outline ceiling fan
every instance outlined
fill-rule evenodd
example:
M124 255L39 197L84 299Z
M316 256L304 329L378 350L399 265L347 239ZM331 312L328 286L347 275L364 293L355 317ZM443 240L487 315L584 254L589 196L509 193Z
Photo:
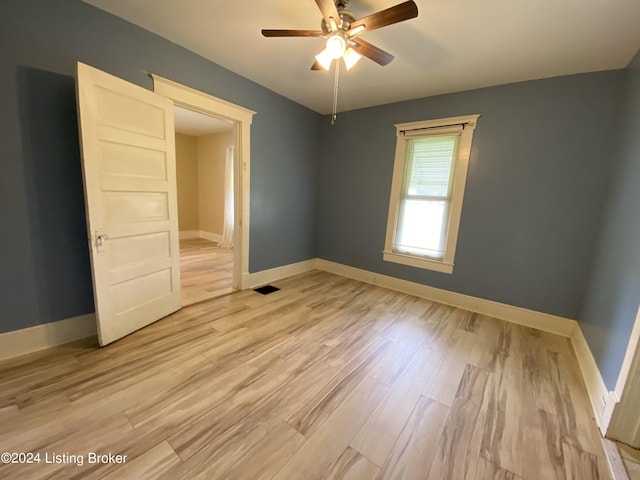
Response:
M326 48L316 56L316 60L312 66L311 70L329 69L333 61L342 58L348 70L363 56L367 57L382 66L389 64L395 57L359 37L363 33L417 17L418 11L416 3L410 0L357 20L353 14L346 9L349 0L324 0L315 0L322 14L321 30L297 30L263 29L262 34L266 37L320 37L326 39Z

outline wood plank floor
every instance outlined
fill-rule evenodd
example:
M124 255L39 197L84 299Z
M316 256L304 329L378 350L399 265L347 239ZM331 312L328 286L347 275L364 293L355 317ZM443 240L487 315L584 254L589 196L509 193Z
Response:
M234 291L232 285L233 263L233 250L218 247L216 243L202 238L180 240L181 291L181 301L183 306L191 305L201 301L225 295Z
M189 307L102 349L83 342L0 363L0 451L83 456L83 462L0 465L0 478L15 479L258 479L299 480L356 479L455 479L609 479L600 438L568 339L321 272L315 271L274 283L282 290L265 296L252 291L238 292ZM127 455L125 464L87 462L89 452Z
M630 480L640 480L640 450L636 449L624 444L618 442L617 446L625 467Z

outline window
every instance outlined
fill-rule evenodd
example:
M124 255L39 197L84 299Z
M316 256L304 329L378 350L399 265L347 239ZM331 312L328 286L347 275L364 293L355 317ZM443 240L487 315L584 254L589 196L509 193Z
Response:
M386 239L383 260L449 273L453 272L455 251L473 132L479 115L472 115L396 125L397 140Z

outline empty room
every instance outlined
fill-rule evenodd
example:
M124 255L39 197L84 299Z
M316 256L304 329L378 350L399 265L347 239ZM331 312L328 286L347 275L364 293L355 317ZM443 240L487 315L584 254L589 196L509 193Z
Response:
M519 480L640 478L640 87L640 3L636 0L519 3L412 0L249 0L245 1L21 0L0 5L0 123L2 240L0 282L0 479L314 479Z

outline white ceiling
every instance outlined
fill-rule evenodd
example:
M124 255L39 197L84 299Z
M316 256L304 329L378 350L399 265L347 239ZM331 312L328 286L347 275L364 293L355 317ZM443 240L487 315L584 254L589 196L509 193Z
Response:
M175 132L193 136L201 136L233 130L233 122L223 119L207 115L197 112L175 105L174 108L174 114Z
M362 38L395 55L396 59L384 68L364 58L349 72L341 71L338 109L342 111L433 95L521 81L585 72L624 68L640 47L640 0L417 0L419 17L363 34ZM333 73L309 71L315 55L325 47L321 38L263 38L260 32L262 28L293 29L319 29L321 15L314 0L153 0L84 0L89 3L164 37L272 90L320 113L330 113L332 104ZM400 3L402 0L351 0L348 9L359 18Z

